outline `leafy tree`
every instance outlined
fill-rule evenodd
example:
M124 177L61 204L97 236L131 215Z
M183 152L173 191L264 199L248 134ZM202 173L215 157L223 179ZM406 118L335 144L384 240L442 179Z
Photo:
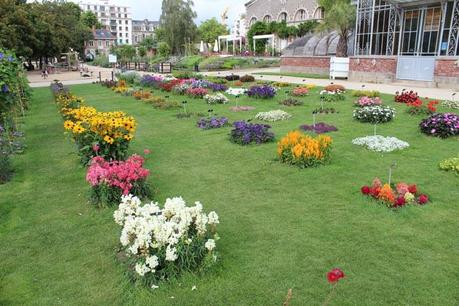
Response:
M94 27L97 29L101 29L102 27L102 25L98 20L97 16L91 11L87 11L82 13L80 18L82 23L88 27L88 28L92 28Z
M215 17L202 22L201 24L198 28L198 31L200 39L201 40L207 43L213 43L218 37L219 36L228 34L228 30L226 26L218 22L216 18Z
M165 58L170 56L171 50L170 46L165 42L160 42L158 48L158 53L160 56L161 57Z
M302 23L298 25L298 36L300 37L304 36L309 33L314 32L317 27L319 24L319 22L315 20L311 20Z
M139 43L139 46L146 48L147 51L150 51L156 48L157 46L157 41L154 37L150 36L148 36Z
M173 54L182 54L185 48L185 45L195 41L197 36L197 28L193 20L197 17L197 16L193 9L194 4L192 0L162 0L162 13L160 19L161 37L160 41L166 42L170 48Z
M339 35L339 39L337 47L337 57L347 57L348 55L347 48L348 50L348 36L354 24L355 20L355 7L351 4L351 0L319 0L319 5L323 7L325 11L325 16L322 23L318 27L318 31L337 31Z
M147 52L147 48L144 46L140 46L137 48L138 54L141 58L142 58L146 56Z
M257 53L261 53L265 50L266 42L266 41L261 40L257 40L255 46L255 51L253 48L253 37L257 35L261 35L269 33L269 28L268 24L264 22L259 21L255 23L251 26L251 27L247 33L247 37L249 45L251 50Z
M124 63L126 63L133 60L133 59L136 55L136 49L131 45L122 45L118 46L113 46L111 49L111 53L114 53L117 57L119 62Z

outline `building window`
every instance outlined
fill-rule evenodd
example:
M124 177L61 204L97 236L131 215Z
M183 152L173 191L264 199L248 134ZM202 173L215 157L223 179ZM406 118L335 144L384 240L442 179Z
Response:
M105 11L105 6L100 6L99 10L100 8L100 11Z
M106 43L106 47L109 47L110 45L110 41L107 40Z
M264 22L268 23L272 21L272 17L270 15L266 15L263 19Z
M120 31L122 31L122 27L120 25L119 30Z
M124 12L127 12L127 8L124 8Z
M121 45L123 40L121 38L120 40L119 38L119 42Z
M249 26L251 26L257 22L257 18L255 17L253 17L250 19Z
M126 39L126 44L129 44L129 39Z
M283 13L279 14L278 19L279 22L287 22L288 16L286 12L281 12Z
M125 20L125 24L127 25L128 24L128 20Z
M98 46L101 47L102 47L102 41L99 40L98 42Z
M297 11L295 15L295 21L302 21L307 20L307 15L306 10L302 9L301 9Z
M128 15L127 14L123 15L126 17L124 18L128 18Z
M324 15L324 9L322 7L318 7L320 8L317 8L315 12L314 11L314 15L313 18L317 20L318 19L323 19Z
M89 41L89 46L92 47L94 46L94 41L90 40L92 41Z
M127 27L124 28L126 29L124 30L129 31L129 28Z

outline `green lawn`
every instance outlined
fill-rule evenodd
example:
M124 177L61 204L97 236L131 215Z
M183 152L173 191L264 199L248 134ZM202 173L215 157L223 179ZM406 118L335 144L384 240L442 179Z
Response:
M313 74L304 73L284 72L261 72L259 73L254 73L254 75L260 75L277 76L281 76L296 77L300 78L319 79L329 79L329 76L327 75Z
M130 151L139 153L148 147L153 153L145 166L153 172L149 181L155 190L155 200L162 202L168 197L181 195L189 202L200 200L207 211L216 210L220 217L218 248L222 259L215 271L202 275L187 275L177 281L162 284L156 291L131 282L117 255L120 229L111 218L115 208L97 209L86 203L89 187L85 181L85 169L81 166L73 144L64 134L61 119L48 88L35 89L31 108L24 120L27 147L26 154L14 158L16 174L12 182L0 186L0 305L9 305L281 305L290 287L294 290L291 305L321 305L331 289L326 280L326 272L335 267L342 267L347 277L339 283L332 305L457 305L459 301L459 223L458 218L459 176L438 170L438 161L458 154L458 138L443 140L424 136L418 129L419 118L404 114L404 105L394 105L400 111L395 121L380 126L379 134L394 136L411 143L408 150L386 154L373 153L350 143L353 138L372 134L373 126L352 121L352 97L333 104L341 113L321 116L319 120L337 126L340 131L330 134L335 140L331 164L317 168L302 170L276 162L276 143L244 147L229 143L229 128L203 132L195 127L195 119L178 120L173 116L178 111L160 111L130 97L123 97L97 85L72 86L72 91L100 110L122 110L136 117L139 127ZM362 196L359 188L377 176L387 179L388 166L395 161L394 180L415 183L432 198L432 203L422 207L407 207L394 212ZM247 113L231 113L228 105L212 106L216 112L233 120L251 118L259 111L284 109L293 114L292 120L271 124L278 139L301 124L311 123L311 111L320 105L316 88L305 100L305 106L290 108L277 105L277 100L263 101L241 98L239 104L256 106L257 110ZM191 110L205 112L209 107L201 100L188 99ZM383 96L384 102L393 106L392 97Z

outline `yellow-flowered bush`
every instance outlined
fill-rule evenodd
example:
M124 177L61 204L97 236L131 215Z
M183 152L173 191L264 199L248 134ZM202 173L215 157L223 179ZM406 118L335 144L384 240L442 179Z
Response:
M281 162L295 165L301 168L313 167L324 163L328 161L330 157L332 142L331 136L321 135L315 138L298 131L292 131L282 138L278 144L278 148L277 150L278 156Z
M83 107L72 110L67 113L67 119L64 123L64 128L73 135L82 155L83 162L86 163L94 156L102 156L108 160L124 160L129 146L129 142L133 139L136 127L136 122L134 118L126 115L124 112L98 112L94 107Z
M124 80L122 80L117 83L117 86L113 87L112 89L114 92L123 94L127 92L129 89L129 88Z

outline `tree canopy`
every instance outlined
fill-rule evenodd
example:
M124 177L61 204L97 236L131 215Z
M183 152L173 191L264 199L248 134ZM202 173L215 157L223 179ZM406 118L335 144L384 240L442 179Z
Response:
M202 22L201 25L198 27L199 39L207 43L213 43L218 37L219 36L223 35L227 35L229 31L228 30L226 26L218 22L216 18L215 17Z
M193 9L194 4L192 0L162 0L162 13L160 19L160 28L158 38L161 41L165 42L170 47L172 54L182 54L190 43L195 42L197 35L197 28L194 20L197 16L195 11Z

